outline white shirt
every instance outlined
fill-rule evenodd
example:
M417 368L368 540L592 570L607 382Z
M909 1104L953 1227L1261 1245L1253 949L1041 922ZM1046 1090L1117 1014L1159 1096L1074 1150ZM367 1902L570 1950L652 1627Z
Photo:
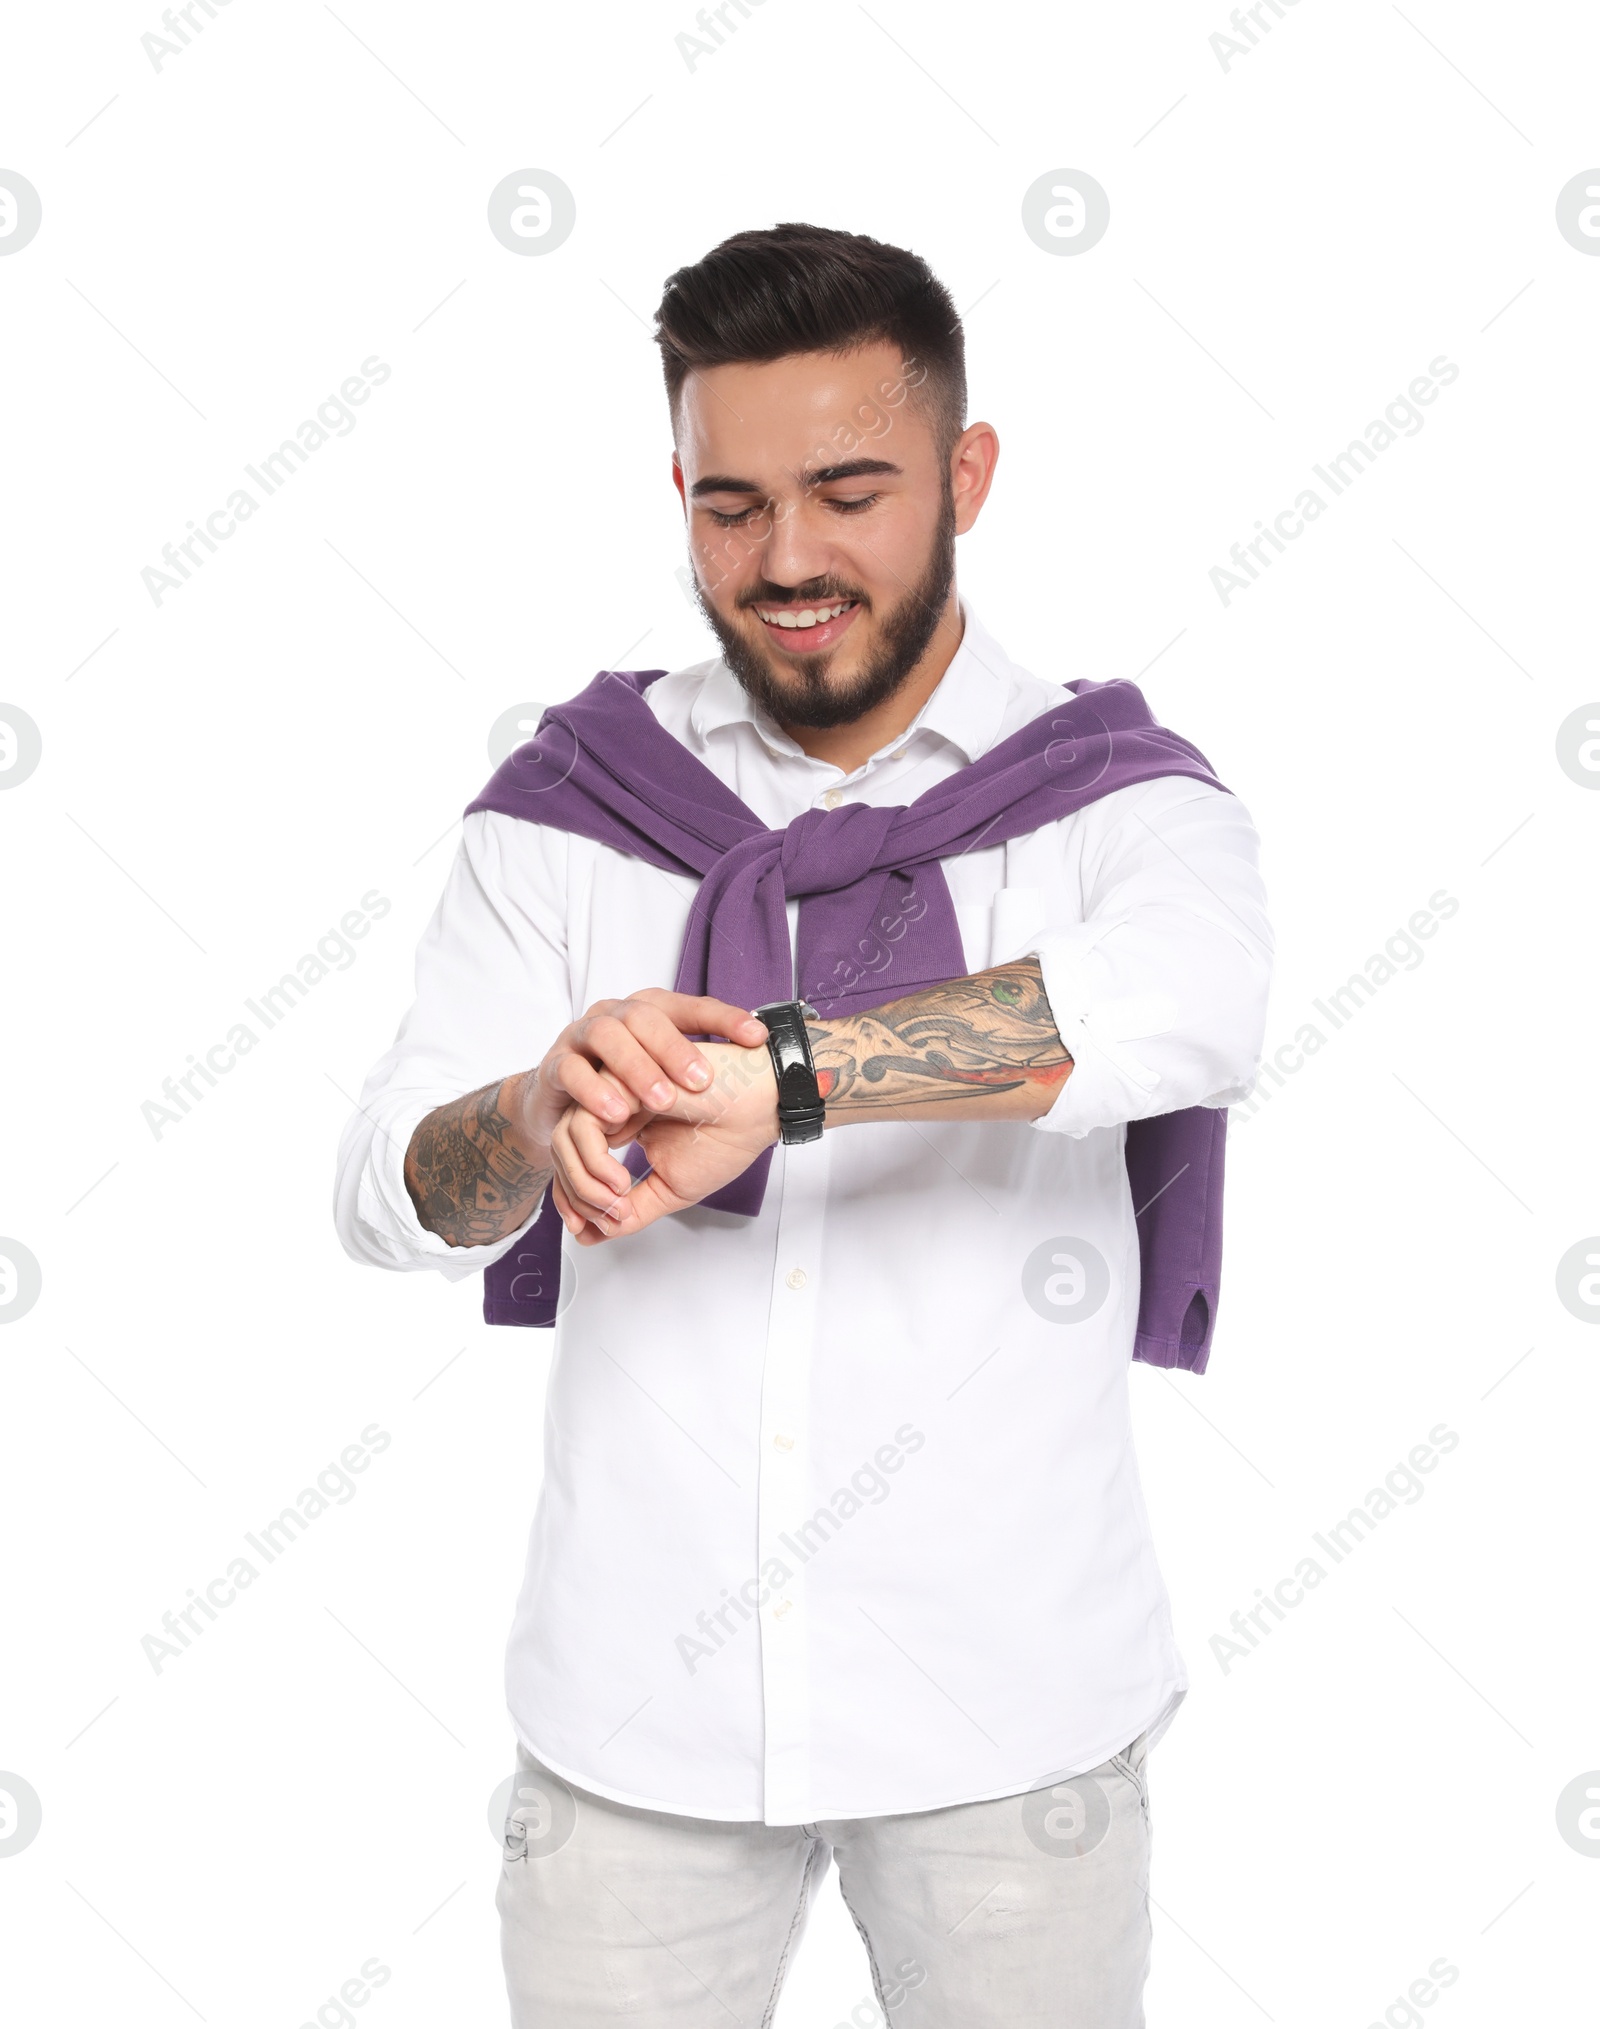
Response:
M1232 795L1172 777L1114 792L1036 833L944 862L969 971L1034 953L1075 1070L1037 1123L885 1122L829 1130L818 1144L776 1151L762 1212L754 1220L695 1208L595 1250L567 1246L546 1408L544 1474L507 1659L508 1708L524 1745L574 1784L626 1803L706 1818L784 1823L915 1811L1015 1793L1091 1766L1168 1723L1186 1688L1132 1450L1127 1385L1139 1291L1138 1247L1122 1146L1127 1119L1243 1097L1259 1059L1271 947L1250 817ZM695 883L583 838L496 813L473 813L417 960L417 999L365 1086L340 1148L335 1217L347 1252L382 1267L474 1275L514 1243L454 1249L419 1224L401 1169L413 1128L435 1106L527 1066L592 1001L674 981ZM811 807L906 804L1063 697L1012 663L966 607L963 642L915 725L851 774L806 755L752 704L720 658L662 677L646 693L656 717L770 827Z

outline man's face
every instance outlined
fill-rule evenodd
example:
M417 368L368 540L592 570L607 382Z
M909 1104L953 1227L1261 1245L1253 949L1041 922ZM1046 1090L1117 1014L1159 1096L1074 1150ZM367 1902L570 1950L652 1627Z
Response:
M940 457L930 414L912 392L921 370L885 343L841 355L803 353L762 364L742 363L698 371L680 394L674 477L684 500L700 601L730 667L754 700L784 723L820 728L846 724L894 693L917 664L940 626L958 627L952 595L955 535L977 511L953 495L950 465Z

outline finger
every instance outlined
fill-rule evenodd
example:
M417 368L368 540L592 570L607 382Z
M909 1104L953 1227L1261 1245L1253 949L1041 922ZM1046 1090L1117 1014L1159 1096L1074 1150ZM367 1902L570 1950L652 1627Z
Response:
M635 1001L624 1013L623 1018L630 1031L678 1088L696 1094L705 1092L712 1084L712 1069L705 1055L680 1029L667 1011L641 1001Z
M624 1110L620 1120L610 1110L602 1124L610 1147L620 1147L633 1140L641 1127L656 1117L654 1109L639 1107L633 1096L606 1071L598 1071L596 1075L621 1104ZM594 1111L591 1106L582 1110L593 1117Z
M575 1244L581 1247L590 1247L602 1244L610 1235L603 1232L580 1212L574 1211L572 1224L568 1229Z
M551 1145L564 1198L579 1223L573 1236L580 1245L593 1245L604 1239L625 1237L695 1201L676 1194L652 1172L638 1180L605 1149L605 1130L584 1113L573 1109L564 1119ZM613 1195L606 1184L613 1177L625 1187Z
M576 1208L566 1192L558 1173L552 1180L551 1195L568 1234L579 1239L587 1222L584 1214Z
M561 1100L583 1108L592 1115L616 1128L638 1109L635 1098L576 1049L569 1049L540 1071Z
M606 1128L579 1109L571 1109L557 1126L550 1146L557 1174L569 1199L584 1216L593 1218L598 1210L611 1211L628 1192L632 1182L631 1173L610 1155L605 1142Z
M631 1098L632 1102L658 1112L671 1108L677 1095L669 1074L638 1038L628 1022L616 1016L605 1015L583 1025L578 1047L595 1063L602 1067Z
M687 1208L694 1200L683 1198L669 1188L655 1171L634 1182L626 1200L624 1216L625 1222L602 1215L597 1222L608 1237L633 1234L663 1218Z
M585 1219L598 1218L604 1209L618 1203L622 1195L605 1180L593 1176L572 1146L570 1128L563 1125L552 1139L551 1151L554 1173L573 1208Z
M558 1176L552 1182L552 1195L567 1231L579 1245L589 1245L597 1243L602 1237L566 1194Z
M751 1048L765 1039L766 1027L750 1010L715 997L688 995L662 989L649 989L632 997L660 1009L681 1033L724 1037L732 1042Z
M566 1120L569 1144L586 1173L607 1191L607 1206L631 1190L634 1180L633 1174L622 1161L611 1153L611 1131L584 1111L574 1109Z

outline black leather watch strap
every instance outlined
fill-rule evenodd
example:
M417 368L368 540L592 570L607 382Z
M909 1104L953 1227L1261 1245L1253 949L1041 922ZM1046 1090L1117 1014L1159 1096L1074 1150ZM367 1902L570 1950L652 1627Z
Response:
M816 1010L804 1001L790 1001L760 1006L753 1011L768 1027L768 1048L776 1073L780 1135L785 1146L819 1140L823 1132L825 1108L819 1089L805 1022L817 1019Z

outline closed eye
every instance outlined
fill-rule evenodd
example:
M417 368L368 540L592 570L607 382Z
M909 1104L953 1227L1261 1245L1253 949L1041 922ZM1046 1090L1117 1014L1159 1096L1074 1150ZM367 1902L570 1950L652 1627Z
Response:
M883 496L875 492L864 496L852 497L831 497L824 504L845 516L861 513L875 504ZM767 513L766 504L752 506L728 514L710 507L706 511L717 527L732 528L743 525L754 515Z

